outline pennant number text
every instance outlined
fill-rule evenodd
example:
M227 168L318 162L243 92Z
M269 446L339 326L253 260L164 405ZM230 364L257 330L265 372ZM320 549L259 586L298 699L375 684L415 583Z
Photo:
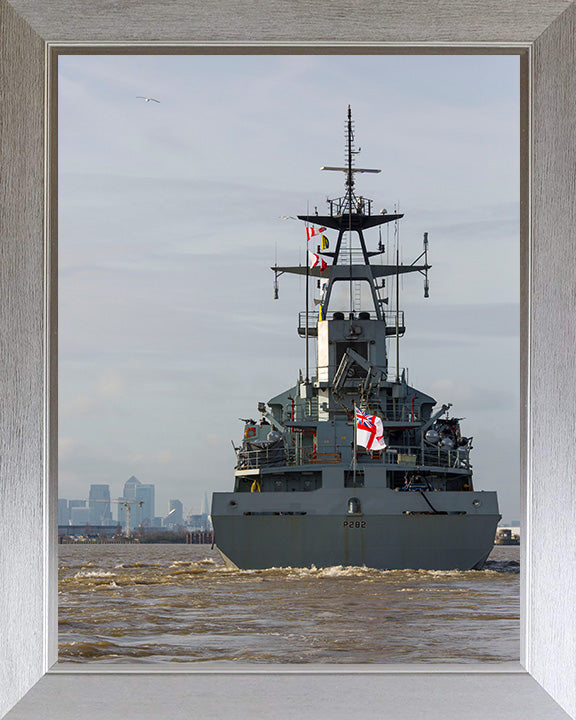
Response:
M365 528L366 526L366 521L354 520L356 521L350 520L346 520L342 523L344 527L355 528Z

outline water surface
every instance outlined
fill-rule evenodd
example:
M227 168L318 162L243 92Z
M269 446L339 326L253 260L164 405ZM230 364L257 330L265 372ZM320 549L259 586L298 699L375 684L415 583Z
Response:
M223 663L420 663L517 661L519 656L519 546L495 547L483 571L380 571L358 567L251 570L246 571L226 569L217 552L204 545L59 545L59 662Z

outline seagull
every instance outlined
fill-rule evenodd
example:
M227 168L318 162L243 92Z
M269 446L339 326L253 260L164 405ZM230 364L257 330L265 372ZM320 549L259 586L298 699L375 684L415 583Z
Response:
M154 102L160 103L160 101L156 99L142 96L135 96L140 99L144 99L147 102L153 101Z

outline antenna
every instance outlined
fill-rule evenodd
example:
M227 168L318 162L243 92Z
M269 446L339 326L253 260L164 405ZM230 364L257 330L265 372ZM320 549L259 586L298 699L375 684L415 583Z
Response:
M277 277L277 272L278 271L274 270L274 284L273 286L274 292L273 296L275 300L279 299L278 281ZM274 266L276 269L277 265L277 241L275 241L275 264Z
M353 211L355 196L353 191L354 183L354 173L380 173L381 169L357 168L353 166L353 157L360 153L360 147L357 151L354 147L354 134L352 117L350 104L348 107L348 117L346 127L346 142L347 166L322 166L321 170L337 171L344 172L346 176L345 184L347 189L346 198L348 207L341 208L343 212L347 211L350 215ZM364 199L360 198L361 202L357 203L359 212L363 212ZM332 201L329 201L332 208Z
M379 169L371 169L357 168L353 167L351 171L354 173L379 173L382 171ZM346 173L350 172L348 167L341 167L323 166L319 169L323 170L336 171L341 171Z
M395 227L396 253L396 290L395 294L396 304L395 322L396 338L396 382L399 382L400 378L399 341L399 295L400 291L399 278L399 221L395 220ZM395 213L397 213L399 208L399 202L395 206Z
M424 264L419 271L424 277L424 297L427 298L429 297L429 288L428 271L431 266L428 265L428 232L424 232L423 238L423 242L424 250L412 264L411 262L411 266L414 266L420 259L424 257Z
M429 297L429 291L428 268L428 232L425 232L423 237L424 251L425 266L424 277L424 297L427 298Z

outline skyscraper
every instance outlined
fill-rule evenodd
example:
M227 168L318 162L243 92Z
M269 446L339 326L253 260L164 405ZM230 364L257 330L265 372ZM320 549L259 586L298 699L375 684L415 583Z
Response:
M86 507L86 500L69 500L68 504L69 514L69 520L70 524L75 525L85 524L85 523L89 522L89 508Z
M130 529L133 530L139 526L141 522L141 517L140 510L136 501L136 492L141 483L135 476L131 476L124 484L123 495L119 497L117 506L118 510L117 518L124 531L126 531L127 519L127 512L126 505L121 501L130 501L129 505L130 509Z
M149 527L153 525L155 514L155 486L152 484L145 484L140 482L135 476L131 476L124 485L123 495L118 501L130 501L130 526L132 530L137 529L142 524ZM120 502L118 505L118 521L125 530L126 524L126 507Z
M152 527L155 514L155 486L152 484L148 484L140 483L136 488L135 492L136 496L135 499L142 502L141 506L137 505L135 508L135 516L139 513L139 520L138 525L142 524L145 526Z
M68 500L59 498L58 501L58 525L69 525L70 514L68 506Z
M168 515L164 519L164 526L168 528L176 528L184 525L183 514L183 503L176 499L174 500L170 500L169 511Z
M112 514L110 508L110 494L109 485L105 484L92 484L90 487L89 499L90 517L90 524L95 525L112 525Z
M136 488L142 484L135 476L131 476L126 482L124 486L123 494L123 498L127 500L136 500Z
M85 501L83 506L78 506L78 505L70 507L70 525L87 525L90 521L90 508L85 507Z

